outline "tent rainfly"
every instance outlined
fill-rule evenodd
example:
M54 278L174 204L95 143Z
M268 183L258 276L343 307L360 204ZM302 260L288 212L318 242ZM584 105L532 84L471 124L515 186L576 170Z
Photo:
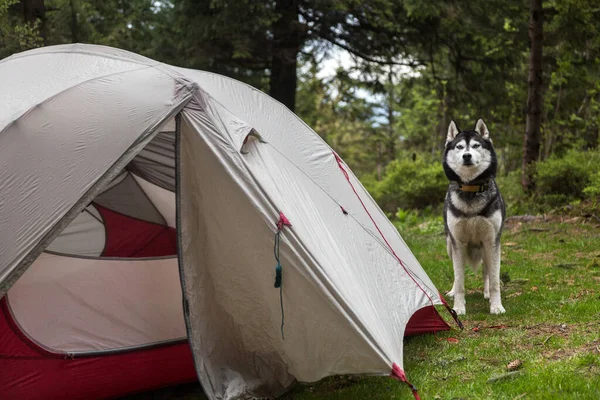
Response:
M336 374L390 375L408 383L403 370L403 337L450 328L433 306L447 304L391 223L338 155L313 131L284 106L250 86L216 74L170 66L132 53L103 46L77 44L46 47L20 53L0 61L0 400L92 399L113 397L199 379L209 400L279 396L295 382L311 382Z

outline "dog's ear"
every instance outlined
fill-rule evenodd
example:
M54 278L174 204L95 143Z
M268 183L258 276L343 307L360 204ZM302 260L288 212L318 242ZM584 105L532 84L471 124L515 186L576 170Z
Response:
M475 131L485 139L490 140L490 133L484 121L480 118L477 122L475 127Z
M447 145L458 135L460 131L458 127L454 121L452 120L449 125L446 141L446 145Z

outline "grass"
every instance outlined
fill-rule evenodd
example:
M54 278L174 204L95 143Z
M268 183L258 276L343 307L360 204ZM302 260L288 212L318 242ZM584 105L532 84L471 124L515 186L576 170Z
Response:
M548 221L508 222L503 237L503 304L508 312L498 316L488 314L489 302L483 299L481 278L470 270L467 274L467 315L462 318L465 329L420 336L406 339L404 366L409 379L418 388L421 399L600 399L600 227L592 221L554 217ZM412 394L404 384L388 378L331 377L310 385L298 385L284 398L301 400L384 399L412 399ZM436 285L443 293L452 286L452 266L446 254L441 222L436 219L399 227L404 238ZM129 397L127 399L205 399L197 385L187 386ZM518 359L523 363L514 375L506 376L507 364ZM450 337L455 338L458 342L443 340ZM447 317L447 312L441 308L442 316Z

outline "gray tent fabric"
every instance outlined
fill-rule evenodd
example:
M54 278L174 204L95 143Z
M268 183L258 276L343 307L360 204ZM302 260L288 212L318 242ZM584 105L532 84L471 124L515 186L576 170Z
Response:
M276 396L286 391L294 381L312 382L334 374L390 375L393 365L403 368L403 339L407 323L417 310L444 303L437 289L393 225L344 162L310 127L277 101L247 85L215 74L169 66L125 51L100 46L79 44L48 47L21 53L0 61L0 103L7 106L0 110L0 296L4 295L44 248L93 200L131 216L164 224L164 208L135 208L131 189L141 190L134 178L165 191L160 201L178 203L179 262L184 316L199 378L209 398L224 400ZM273 246L280 239L281 288L273 288L276 274ZM125 170L134 175L122 177L108 190L109 182ZM178 112L180 124L177 133L170 124Z
M129 164L127 169L154 184L172 192L175 192L175 159L174 155L175 141L175 132L161 132L141 151L136 156Z
M167 225L163 217L148 198L131 174L127 174L127 176L119 183L101 194L94 199L94 203L98 204L109 209L134 218L163 225Z

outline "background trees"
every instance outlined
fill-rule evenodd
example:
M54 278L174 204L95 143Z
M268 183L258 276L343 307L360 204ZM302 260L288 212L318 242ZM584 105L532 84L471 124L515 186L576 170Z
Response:
M482 116L490 127L500 158L500 173L507 191L519 205L557 207L583 199L594 203L600 188L593 189L599 173L593 164L586 167L583 178L569 174L581 168L572 164L590 154L597 152L600 117L600 36L599 31L600 3L596 0L473 0L469 1L367 0L163 0L0 0L0 58L36 46L75 42L97 43L126 49L172 64L218 72L246 82L270 94L295 111L343 156L390 214L398 208L416 208L423 202L397 200L433 195L446 183L439 179L439 165L446 129L451 118L465 128ZM346 60L342 68L323 72L330 59L341 56ZM407 174L409 162L419 166L419 174ZM566 168L545 168L557 160L568 164ZM574 192L567 183L576 180L582 189ZM539 84L531 93L528 79ZM541 18L530 19L532 7ZM408 187L414 196L401 193ZM436 197L430 205L442 202ZM406 182L417 175L419 180Z

